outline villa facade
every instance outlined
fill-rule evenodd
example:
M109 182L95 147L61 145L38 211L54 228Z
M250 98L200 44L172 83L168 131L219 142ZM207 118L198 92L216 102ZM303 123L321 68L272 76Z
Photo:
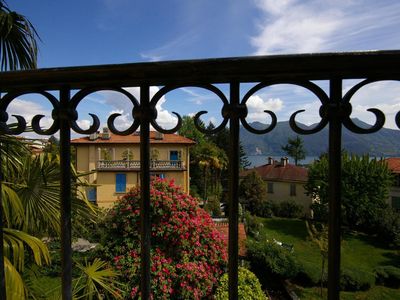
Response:
M241 174L241 178L252 172L256 172L261 177L265 183L267 191L267 201L272 201L278 203L285 201L292 200L303 207L304 214L309 216L311 213L310 206L312 203L312 198L306 194L304 187L308 178L308 168L298 166L289 163L288 157L283 157L280 161L276 161L269 157L267 164L244 171Z
M400 210L400 158L398 157L394 157L392 158L388 158L384 160L388 163L388 167L394 177L394 181L390 189L389 194L388 203L391 207L395 209Z
M95 186L86 189L88 199L101 207L110 207L118 198L126 193L129 189L140 185L140 132L125 136L111 134L108 129L104 128L102 133L96 133L89 136L71 140L71 144L76 150L76 168L78 172L93 172L87 176L88 181ZM176 134L163 134L153 131L150 134L150 154L151 158L150 165L151 175L168 179L174 179L175 183L181 187L185 192L189 192L189 147L195 143L191 140Z

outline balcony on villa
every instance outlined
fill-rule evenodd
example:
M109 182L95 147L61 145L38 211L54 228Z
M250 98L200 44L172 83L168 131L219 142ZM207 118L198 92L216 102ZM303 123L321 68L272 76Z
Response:
M97 160L97 171L113 171L117 170L130 171L140 171L141 165L139 160ZM182 160L150 160L150 170L154 171L175 170L186 170L186 166Z

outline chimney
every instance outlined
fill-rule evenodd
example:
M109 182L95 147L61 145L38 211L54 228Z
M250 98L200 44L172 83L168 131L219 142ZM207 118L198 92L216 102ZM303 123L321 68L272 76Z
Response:
M155 139L158 140L163 140L163 133L156 131L155 134Z
M94 141L97 140L99 132L97 130L97 132L90 134L89 139L90 141Z
M274 163L274 161L272 157L268 157L267 159L268 163L268 165L273 165Z
M281 166L285 167L286 165L287 167L288 162L288 158L286 157L282 157L281 160Z
M110 138L110 133L108 128L106 127L104 127L103 130L102 139L105 140L109 140Z

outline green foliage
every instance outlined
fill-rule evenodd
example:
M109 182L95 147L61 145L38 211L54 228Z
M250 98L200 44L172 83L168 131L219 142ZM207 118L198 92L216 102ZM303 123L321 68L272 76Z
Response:
M286 200L288 201L283 201L276 205L271 208L274 210L274 215L277 216L287 218L299 218L304 216L303 210L303 206L299 204L298 204L293 200Z
M260 274L258 278L264 274L265 270L275 275L279 276L283 278L294 278L298 274L300 270L300 266L296 260L293 254L286 249L282 247L271 241L263 240L265 241L255 241L249 240L247 243L247 253L252 269L256 274Z
M374 221L374 230L380 238L391 243L396 246L400 246L400 213L394 210L390 207L386 207L378 211L379 219Z
M263 226L262 222L261 222L257 216L253 216L250 212L246 211L244 215L245 225L246 233L250 236L257 238L259 237L259 235L260 231Z
M390 265L386 266L380 266L375 269L376 283L378 285L382 285L394 288L400 288L400 268L393 266Z
M220 202L218 196L210 196L208 199L207 203L205 204L204 209L211 214L212 217L220 217L221 215Z
M238 270L238 298L242 300L266 300L268 299L265 295L262 290L261 285L257 277L251 271L241 267ZM228 285L228 274L224 274L221 278L219 282L219 286L215 294L215 300L229 300Z
M323 284L325 280L325 263L328 257L328 226L322 223L311 223L311 222L307 220L306 223L308 233L311 239L318 247L320 251L321 255L321 272L320 281L321 285L320 289L321 295L322 297L322 292Z
M352 291L367 290L374 284L375 280L374 273L368 272L355 268L350 269L342 268L340 278L340 290Z
M134 159L134 155L131 149L127 149L123 151L122 154L122 159L127 160L132 160Z
M350 156L343 152L342 159L342 217L343 223L353 229L363 230L369 232L376 232L375 225L381 221L381 210L388 206L385 201L387 200L389 188L392 182L392 176L387 166L384 162L369 158L369 156ZM328 199L328 161L326 156L322 156L320 161L314 163L310 166L308 174L308 181L305 187L307 194L318 200L320 203L314 203L313 207L320 206L314 213L318 219L323 219L326 214Z
M244 208L254 214L258 215L260 211L264 210L264 204L267 198L267 193L264 181L262 179L256 172L251 172L242 179L239 186L239 199L240 203L244 206Z
M297 165L299 160L301 160L305 159L306 153L305 149L304 148L303 140L298 136L294 137L296 138L288 138L288 143L284 146L281 147L282 150L286 152L289 156L293 157L295 161L295 165Z

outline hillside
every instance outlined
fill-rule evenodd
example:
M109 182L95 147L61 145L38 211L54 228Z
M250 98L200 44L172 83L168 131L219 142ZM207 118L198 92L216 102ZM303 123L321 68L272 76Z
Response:
M350 132L344 127L342 137L342 147L350 153L359 154L364 154L368 153L372 156L400 156L400 130L396 130L384 128L377 132L372 134L357 134ZM252 155L256 154L258 148L262 155L278 156L285 153L281 150L281 146L286 144L289 136L290 138L297 134L290 128L288 120L283 122L279 122L274 130L268 134L260 135L253 134L241 127L240 137L247 155ZM317 156L328 150L328 127L325 128L316 134L308 135L299 135L303 139L308 156ZM361 127L369 127L369 125L357 119L353 119L354 123ZM249 124L255 128L265 128L267 125L257 122ZM314 125L309 126L299 123L299 126L306 128L312 128Z

